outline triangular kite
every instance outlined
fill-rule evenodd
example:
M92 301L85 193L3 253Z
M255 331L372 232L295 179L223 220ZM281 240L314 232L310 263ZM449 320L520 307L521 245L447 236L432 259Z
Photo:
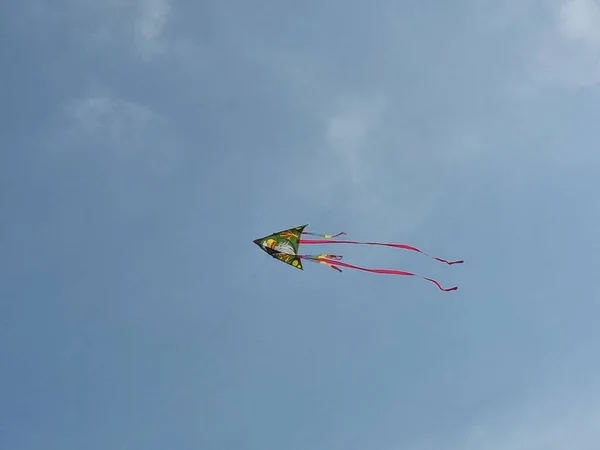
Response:
M299 247L302 243L306 245L317 244L353 244L392 247L417 252L448 265L461 264L462 260L453 261L431 256L415 247L407 244L400 244L376 242L366 242L343 240L332 240L347 233L342 232L334 235L320 234L303 231L309 225L303 225L273 233L262 238L256 239L253 242L269 255L300 270L303 270L302 260L308 260L326 265L340 272L340 267L344 267L367 272L383 274L409 276L419 276L410 272L393 269L372 269L341 262L342 256L327 254L307 255L299 254ZM421 277L437 286L442 291L455 291L458 287L444 288L436 280L425 277ZM302 239L302 235L309 235L321 237L323 239Z

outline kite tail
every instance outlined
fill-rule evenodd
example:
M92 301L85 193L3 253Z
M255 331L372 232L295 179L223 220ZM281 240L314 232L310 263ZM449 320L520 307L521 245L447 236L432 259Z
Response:
M413 246L405 244L384 243L378 242L362 242L358 241L342 240L332 241L325 239L300 239L299 244L351 244L366 245L383 246L397 248L421 253L425 256L446 264L451 265L464 263L464 260L459 260L451 261L437 257L432 256Z
M317 255L313 256L305 255L298 255L303 259L307 259L322 263L341 272L341 270L338 266L344 267L367 272L382 274L406 276L416 276L434 284L441 290L446 292L458 290L457 286L449 288L445 288L437 281L431 278L423 277L410 272L400 270L388 269L374 269L357 266L339 261L340 257L336 261L325 257L333 255Z
M305 231L301 233L304 235L307 235L321 237L325 239L333 239L342 235L346 235L348 233L342 232L333 235L327 234L320 234L311 232L307 232Z

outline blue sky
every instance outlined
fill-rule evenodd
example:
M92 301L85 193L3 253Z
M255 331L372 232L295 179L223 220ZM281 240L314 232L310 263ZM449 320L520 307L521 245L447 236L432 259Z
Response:
M278 2L139 0L36 0L6 4L0 17L2 63L0 145L0 447L12 450L188 449L387 450L592 450L600 443L599 289L596 282L600 222L598 128L600 113L600 3L595 0L460 0L455 2L341 1ZM447 294L418 279L381 276L309 265L303 273L272 260L251 243L257 237L306 222L316 233L348 232L349 238L410 243L441 257L466 259L466 265L447 267L416 254L382 248L334 247L350 263L415 271L461 289Z

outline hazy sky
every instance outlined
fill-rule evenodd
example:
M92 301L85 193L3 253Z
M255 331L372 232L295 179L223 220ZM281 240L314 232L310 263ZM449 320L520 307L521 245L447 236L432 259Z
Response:
M0 13L0 383L0 448L8 450L566 450L597 450L600 443L600 290L597 273L600 248L600 1L591 0L344 1L34 0L5 2ZM267 257L251 241L259 236L307 222L316 233L348 232L348 238L409 243L441 257L467 260L464 265L448 267L417 254L383 248L335 247L348 263L413 271L461 288L448 294L419 279L334 270L310 263L302 273Z

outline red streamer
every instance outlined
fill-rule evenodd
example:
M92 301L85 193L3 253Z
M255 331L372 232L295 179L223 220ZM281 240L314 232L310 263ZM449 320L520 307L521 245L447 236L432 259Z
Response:
M445 288L436 280L429 278L420 276L410 272L392 269L374 269L362 267L342 262L339 260L333 260L325 258L317 258L310 256L297 255L301 258L313 260L317 262L321 261L329 265L337 270L342 271L337 266L349 268L362 271L381 274L408 276L416 276L434 284L441 290L446 292L458 290L457 286L449 288Z
M451 265L465 263L461 260L451 261L437 257L434 257L413 246L405 244L384 243L378 242L365 242L345 240L310 239L300 239L298 244L353 244L366 245L383 246L397 248L421 253L422 254L433 259L446 264Z

